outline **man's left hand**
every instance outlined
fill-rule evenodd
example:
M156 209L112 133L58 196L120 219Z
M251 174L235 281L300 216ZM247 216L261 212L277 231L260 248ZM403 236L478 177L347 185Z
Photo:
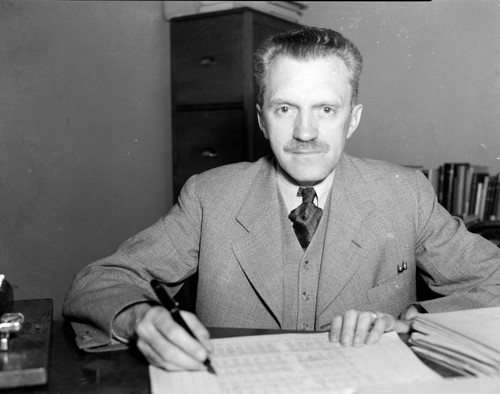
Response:
M343 315L335 316L330 329L329 338L331 342L339 342L344 346L354 346L358 347L367 344L374 344L378 342L384 332L394 331L398 333L407 333L410 329L410 325L408 321L399 320L390 315L379 312L361 311L351 309L345 312Z

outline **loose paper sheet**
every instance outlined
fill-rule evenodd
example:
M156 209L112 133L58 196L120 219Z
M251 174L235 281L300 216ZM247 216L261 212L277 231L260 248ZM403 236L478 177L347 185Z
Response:
M459 373L471 376L500 376L500 334L500 307L491 307L450 312L421 314L414 320L412 326L415 331L411 335L411 343L415 352L438 363L453 369Z
M499 333L500 325L500 307L490 307L486 308L482 308L449 312L423 314L420 318L433 323L474 340L500 352L500 337Z
M168 372L150 365L151 394L176 393L188 394L195 393L217 394L222 393L302 393L353 393L360 387L390 382L399 383L442 379L439 375L423 364L399 338L396 333L385 333L376 345L366 345L360 348L346 347L328 342L328 333L316 333L312 334L286 334L225 338L212 340L215 349L211 357L217 376L204 371L196 372Z

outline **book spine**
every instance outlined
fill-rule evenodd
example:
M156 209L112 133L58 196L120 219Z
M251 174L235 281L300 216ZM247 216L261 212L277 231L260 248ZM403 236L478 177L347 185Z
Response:
M490 220L495 220L495 209L494 205L495 201L495 195L497 187L498 182L497 181L497 177L490 177L486 199L485 210L485 219Z
M443 196L443 205L449 212L453 212L453 187L455 167L455 163L445 163L443 168L444 168Z
M454 181L453 186L453 195L452 214L458 216L464 214L463 210L464 206L465 183L466 171L469 165L460 163L455 165Z
M486 199L488 189L489 179L489 175L486 174L483 179L483 181L480 199L479 214L479 216L480 220L484 220L485 217Z
M464 198L463 215L469 215L470 213L471 195L472 183L472 179L474 171L474 168L471 166L469 166L466 171L465 182Z
M444 167L442 166L440 166L438 170L439 171L438 190L438 202L442 205L444 206L444 199L443 195L444 187Z
M495 194L494 198L493 211L494 212L495 220L500 220L500 172L496 177L497 180Z

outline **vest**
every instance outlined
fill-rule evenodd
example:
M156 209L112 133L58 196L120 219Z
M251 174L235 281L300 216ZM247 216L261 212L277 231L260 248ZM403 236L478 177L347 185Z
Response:
M300 245L293 229L293 224L288 218L288 214L285 202L279 192L281 226L283 266L284 312L282 329L305 330L316 330L316 312L319 277L321 269L322 258L330 207L330 196L327 198L322 217L308 248L304 251Z

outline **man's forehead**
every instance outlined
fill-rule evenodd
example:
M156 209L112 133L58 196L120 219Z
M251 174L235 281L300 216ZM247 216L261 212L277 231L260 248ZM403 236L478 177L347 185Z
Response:
M348 69L343 59L336 54L322 55L313 55L302 57L295 57L291 55L285 54L278 54L273 60L270 65L269 70L275 66L288 63L288 64L292 63L305 65L318 63L323 62L327 62L331 67L340 69L344 70L348 73Z
M277 81L297 78L297 80L303 77L319 75L323 77L331 77L335 79L339 79L349 85L351 76L348 68L343 59L336 55L321 56L302 58L295 58L288 55L279 55L273 60L264 77L264 85L272 84Z
M297 59L287 55L279 55L274 60L265 78L267 87L264 91L264 101L279 99L275 95L281 100L284 93L291 89L296 92L297 86L309 87L315 91L304 91L307 96L314 96L316 92L316 96L331 97L331 102L335 96L342 101L350 99L351 89L349 78L348 70L343 60L335 55ZM349 96L340 98L339 96Z

